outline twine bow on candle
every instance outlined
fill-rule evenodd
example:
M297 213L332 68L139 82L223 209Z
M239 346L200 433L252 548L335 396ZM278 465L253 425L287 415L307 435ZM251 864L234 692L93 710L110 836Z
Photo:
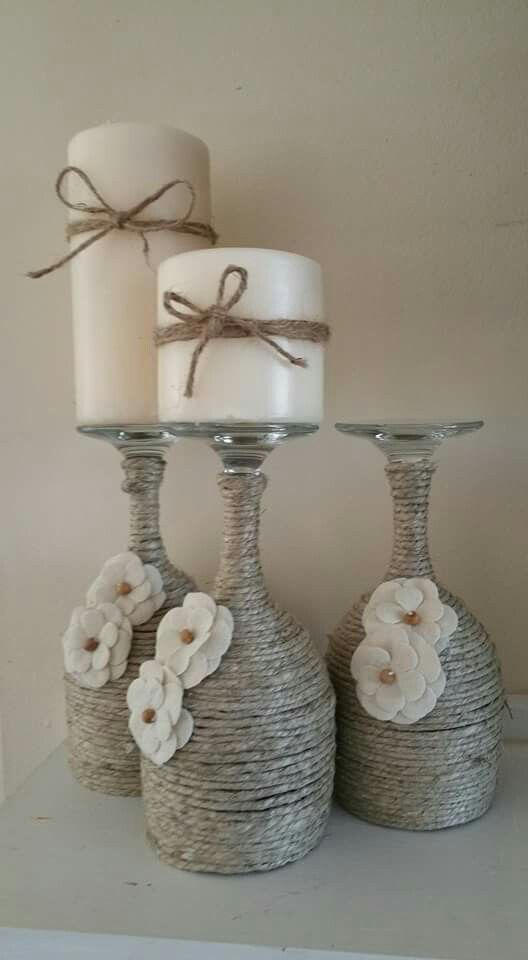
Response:
M148 233L166 230L186 234L204 237L214 245L218 239L215 231L210 225L190 219L195 204L196 196L194 188L190 182L184 179L176 179L166 183L132 207L125 210L117 210L103 198L86 172L75 166L67 166L60 172L55 185L55 191L60 202L70 209L88 215L81 220L74 221L68 224L66 230L67 239L89 231L91 235L66 255L45 268L27 273L29 278L39 278L58 269L76 257L85 250L114 230L122 230L138 234L143 239L143 252L148 263L149 247L147 237ZM182 217L170 219L156 218L143 218L139 216L148 207L173 188L180 185L186 187L189 197L187 209ZM72 173L82 180L99 203L95 205L69 201L63 192L64 179Z
M304 358L295 356L274 340L273 335L319 343L326 342L329 337L329 327L323 322L279 318L267 321L231 314L231 310L241 299L248 286L248 270L239 266L229 264L222 273L215 302L206 308L202 308L181 294L170 290L164 293L163 302L166 311L180 322L156 330L155 338L156 346L178 341L199 339L191 358L184 395L188 398L192 397L197 366L200 356L211 339L218 338L237 338L254 337L266 343L292 365L306 368L308 364ZM226 282L230 276L238 276L238 284L232 294L226 298Z

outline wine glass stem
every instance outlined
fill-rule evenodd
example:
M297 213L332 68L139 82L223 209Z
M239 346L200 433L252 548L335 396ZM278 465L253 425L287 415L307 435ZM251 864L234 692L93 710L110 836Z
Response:
M437 465L428 459L411 462L389 462L385 468L393 499L393 544L392 555L386 579L401 577L433 577L433 570L429 552L428 537L428 521L429 499L432 478Z
M215 595L218 601L230 606L231 610L235 611L237 607L243 609L249 602L253 606L260 601L267 600L267 592L262 574L259 547L259 536L261 499L267 482L265 477L261 472L223 473L218 476L218 483L224 502L224 543L218 572L215 583Z
M159 492L166 465L161 451L138 455L126 452L122 464L125 477L122 484L123 491L129 495L129 549L138 554L144 563L153 563L158 567L163 577L170 571L171 565L167 557L160 530L160 515Z

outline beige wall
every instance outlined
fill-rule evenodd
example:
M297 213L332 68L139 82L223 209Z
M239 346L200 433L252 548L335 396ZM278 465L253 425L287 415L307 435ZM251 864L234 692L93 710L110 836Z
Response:
M498 643L509 690L528 690L528 646L524 603L528 578L528 423L526 419L528 343L528 5L522 0L89 0L1 0L2 229L1 234L3 372L1 577L2 643L0 699L6 786L10 792L63 736L60 637L69 613L103 560L126 544L126 511L117 456L109 447L79 438L74 431L68 271L37 283L21 276L62 251L63 211L53 197L52 182L65 157L65 143L75 130L109 119L154 119L180 126L203 137L212 149L215 220L225 242L284 248L316 258L323 264L329 319L335 331L328 358L327 420L319 436L281 449L270 461L263 541L266 572L275 595L322 638L356 596L382 576L389 548L391 519L380 454L366 444L335 434L333 420L385 416L484 416L485 432L444 446L435 484L432 535L438 573L483 617ZM220 523L213 454L188 440L172 450L164 496L164 529L172 556L208 587L219 555Z

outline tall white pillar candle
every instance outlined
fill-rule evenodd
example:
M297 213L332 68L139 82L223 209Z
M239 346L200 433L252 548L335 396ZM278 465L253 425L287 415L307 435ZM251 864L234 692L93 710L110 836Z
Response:
M170 342L158 347L159 418L166 422L231 420L266 422L320 422L323 414L323 372L324 344L274 335L274 340L293 355L307 360L307 368L294 366L267 344L256 338L210 339L201 355L197 366L192 398L184 396L190 361L198 340ZM221 275L227 266L236 265L248 270L247 288L239 302L231 308L231 314L261 320L291 319L313 321L324 320L321 267L312 260L286 252L261 249L225 248L198 251L172 257L160 265L158 283L158 330L175 322L162 305L164 293L168 290L181 294L203 310L215 302ZM237 277L229 277L226 288L227 297L236 288Z
M77 421L83 424L146 423L157 421L157 357L153 341L156 313L156 269L161 261L174 254L207 246L207 239L166 230L148 233L149 265L143 253L141 236L124 230L114 230L71 261ZM138 203L170 180L187 178L196 190L196 204L190 219L210 223L209 155L206 145L194 136L169 127L135 123L114 123L79 132L69 144L68 163L85 171L105 200L116 210L124 210ZM190 199L185 185L177 185L139 215L143 218L177 218L184 215ZM69 201L98 204L83 182L73 173L66 180ZM71 238L72 248L90 235L86 233ZM70 211L70 219L79 220L84 214Z

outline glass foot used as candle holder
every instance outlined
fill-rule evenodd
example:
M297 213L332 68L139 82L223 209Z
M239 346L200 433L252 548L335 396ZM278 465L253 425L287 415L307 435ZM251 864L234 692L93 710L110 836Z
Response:
M220 455L224 468L217 479L224 502L224 545L214 591L216 601L228 607L234 618L233 641L218 670L198 686L186 692L185 701L194 719L194 733L188 744L161 767L142 757L143 796L149 837L162 861L186 870L233 873L269 870L305 856L322 838L330 809L334 767L334 696L325 666L305 628L275 606L268 593L262 575L258 541L261 498L267 482L260 468L269 450L292 437L314 433L318 427L309 424L181 423L165 425L174 437L202 437Z
M134 627L127 669L123 676L97 689L82 688L66 674L66 701L70 765L75 776L84 785L101 792L116 795L139 795L141 791L139 753L128 730L127 687L136 678L142 662L153 657L158 622L167 610L181 603L186 593L194 589L193 581L170 562L161 536L159 520L159 491L165 469L165 451L175 438L159 425L112 425L108 426L82 426L78 428L82 435L108 441L123 455L122 466L124 472L123 491L129 495L129 532L128 549L138 555L144 564L153 564L160 572L166 597L164 604L148 622Z
M433 710L414 723L377 719L358 702L356 685L351 674L351 657L366 635L362 619L369 595L363 596L345 617L331 638L328 661L337 696L337 731L336 796L344 808L359 817L383 825L424 831L463 823L481 816L493 802L501 747L502 715L504 700L498 658L486 632L461 601L437 582L431 562L427 534L430 485L436 466L432 458L442 440L480 428L482 421L427 423L337 423L339 431L372 440L387 457L386 471L394 502L394 539L392 556L385 582L401 578L425 578L437 585L440 602L455 609L459 624L439 658L448 681ZM396 669L380 673L381 684L394 684L394 697L398 696L400 677ZM412 624L421 619L413 612L401 622Z

